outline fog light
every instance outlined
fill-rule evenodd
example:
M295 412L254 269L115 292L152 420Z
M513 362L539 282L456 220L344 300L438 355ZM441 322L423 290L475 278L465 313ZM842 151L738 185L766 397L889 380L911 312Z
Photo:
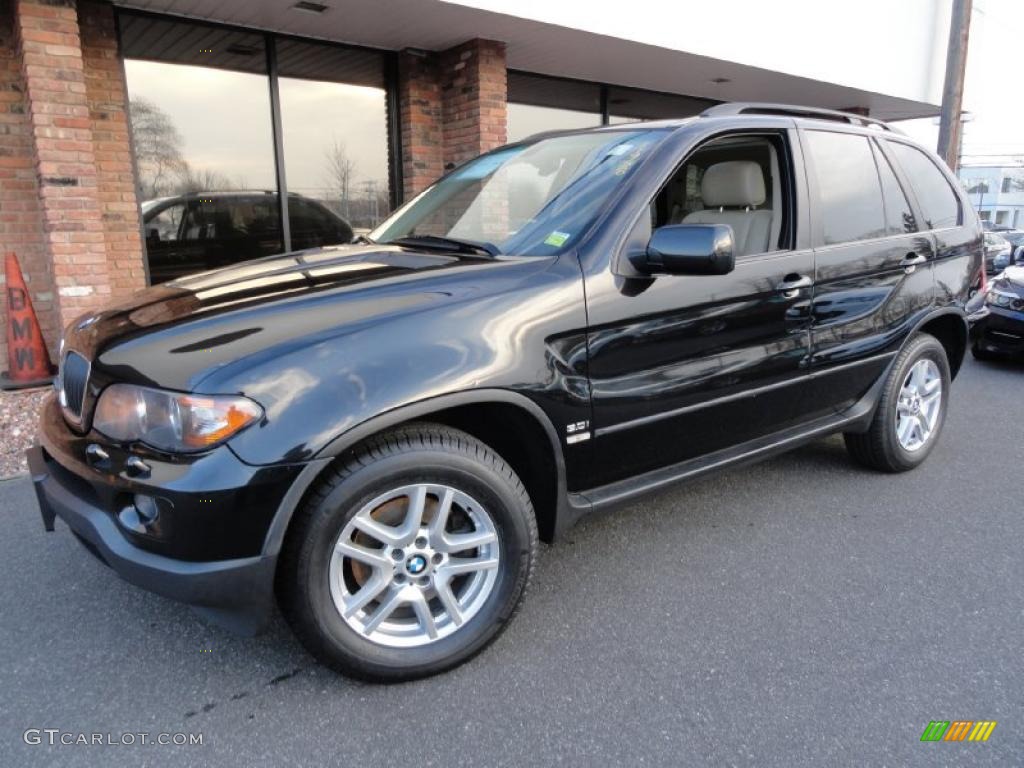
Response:
M135 494L134 499L134 505L140 519L144 525L149 525L156 521L159 515L159 511L156 499L152 497L142 494Z
M153 534L159 520L161 510L171 506L171 502L165 499L150 496L143 494L135 494L132 505L124 507L117 515L118 520L123 527L135 533L146 534Z

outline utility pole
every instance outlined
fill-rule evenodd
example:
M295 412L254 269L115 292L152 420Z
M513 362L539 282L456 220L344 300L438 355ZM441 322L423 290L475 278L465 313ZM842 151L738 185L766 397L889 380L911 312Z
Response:
M944 85L943 91L937 152L955 173L958 169L959 160L960 135L963 128L961 121L961 114L972 5L972 0L953 0Z

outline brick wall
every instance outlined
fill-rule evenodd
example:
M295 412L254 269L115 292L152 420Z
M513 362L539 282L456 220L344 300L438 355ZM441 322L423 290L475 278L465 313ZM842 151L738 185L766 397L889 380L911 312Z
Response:
M107 3L83 0L0 0L0 248L17 252L47 344L54 353L61 328L78 315L102 307L113 297L145 286L145 276L129 132L123 67L119 58L113 8ZM7 356L0 327L0 361ZM6 315L0 312L1 327Z
M13 0L0 0L0 255L9 251L16 252L45 338L52 343L59 335L52 275L43 237L41 209L34 157L34 147L17 44ZM6 312L0 312L0 369L6 369ZM0 271L0 284L5 280Z
M421 55L404 51L399 54L398 101L402 149L403 187L404 199L408 200L435 180L443 173L444 162L442 145L443 141L441 100L441 90L435 56L431 54Z
M87 98L96 165L100 209L111 290L114 295L129 293L145 287L146 281L133 160L131 150L124 66L118 54L116 24L113 7L104 3L80 1L78 7Z
M57 313L62 326L83 312L99 308L111 298L111 287L107 269L96 163L76 5L70 0L15 0L16 27L29 124L34 143L36 172L45 247L50 259L57 300Z
M507 86L505 44L497 41L475 39L440 54L440 78L442 93L443 132L445 164L458 165L506 142L506 110Z
M399 103L403 148L403 180L406 199L419 192L449 168L505 143L507 86L505 44L495 41L476 39L439 53L401 53L399 63Z

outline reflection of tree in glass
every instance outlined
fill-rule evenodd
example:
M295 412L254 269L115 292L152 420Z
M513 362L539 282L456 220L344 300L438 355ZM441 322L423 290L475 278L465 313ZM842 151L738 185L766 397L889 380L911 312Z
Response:
M349 156L345 142L335 138L323 151L324 187L318 188L304 187L297 191L314 196L357 229L366 230L375 227L389 210L388 184L377 179L360 179L358 172L358 163Z
M130 118L141 192L143 200L170 194L176 185L176 179L185 169L186 164L181 152L182 138L169 116L161 109L145 98L135 97L130 100Z
M356 163L348 157L345 143L336 139L325 150L326 185L339 202L339 212L347 219L351 219L351 187L356 168Z
M193 168L182 155L183 139L170 116L150 101L142 97L132 96L129 104L131 127L138 170L140 193L143 200L166 196L241 188L244 184L234 182L226 175L215 170Z

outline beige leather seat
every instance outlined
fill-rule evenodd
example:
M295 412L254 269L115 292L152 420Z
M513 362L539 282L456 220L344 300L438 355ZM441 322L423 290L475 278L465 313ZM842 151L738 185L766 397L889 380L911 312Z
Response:
M766 193L763 173L759 163L743 160L717 163L707 168L701 182L701 194L705 209L691 213L684 217L681 224L727 224L733 228L736 257L768 251L773 215L771 210L752 210L765 202ZM724 210L729 207L734 210Z

